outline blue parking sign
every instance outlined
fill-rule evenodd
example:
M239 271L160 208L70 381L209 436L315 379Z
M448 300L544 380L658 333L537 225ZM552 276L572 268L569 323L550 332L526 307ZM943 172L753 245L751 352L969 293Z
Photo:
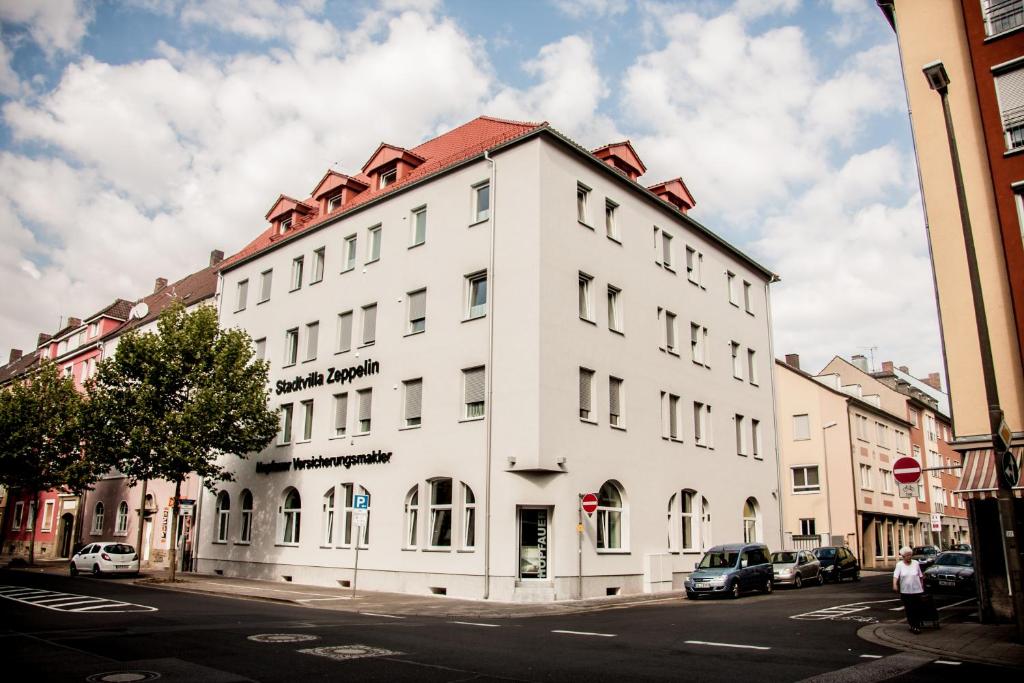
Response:
M363 494L356 494L353 498L353 509L358 509L367 510L369 506L369 495Z

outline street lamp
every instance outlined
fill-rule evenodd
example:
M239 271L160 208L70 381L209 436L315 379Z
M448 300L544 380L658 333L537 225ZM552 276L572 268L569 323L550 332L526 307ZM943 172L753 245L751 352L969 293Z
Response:
M939 94L943 112L957 197L979 344L983 378L990 421L990 434L997 473L1000 468L1000 449L997 438L1003 425L1003 413L1000 407L990 338L979 273L979 268L953 123L948 98L949 76L941 61L936 61L921 67L930 87ZM1012 488L1000 476L997 486L997 501L1008 584L1008 591L1013 605L1018 633L1018 639L1024 641L1024 593L1021 589L1022 584L1020 559L1017 540L1013 534L1015 514Z
M828 456L827 445L827 430L837 426L838 422L832 421L822 427L823 452L824 456L824 464L826 480L826 496L827 518L829 534L829 544L831 545L833 533L831 505L831 490L829 476Z

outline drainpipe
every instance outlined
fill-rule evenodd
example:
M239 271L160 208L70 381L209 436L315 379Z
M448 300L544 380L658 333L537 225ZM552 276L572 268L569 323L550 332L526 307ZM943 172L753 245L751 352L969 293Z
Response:
M854 526L855 540L860 561L861 567L865 566L862 541L861 536L861 527L863 519L863 513L858 514L857 510L860 506L858 499L857 469L854 455L853 430L852 421L850 415L849 401L847 399L847 418L851 473L850 480L853 494L854 508Z
M768 358L769 364L769 373L767 378L770 383L773 409L772 414L772 426L774 434L776 481L776 500L778 512L778 518L779 548L785 548L784 535L785 524L783 502L783 484L781 454L779 439L777 414L778 410L778 400L775 383L775 363L771 300L770 299L770 284L777 278L772 278L765 286L766 311L769 346Z
M493 384L494 368L493 363L494 347L495 291L495 270L496 192L496 163L485 149L483 157L490 165L490 233L489 258L487 278L488 292L488 313L487 362L485 375L486 383L485 458L485 473L484 516L485 520L484 535L484 584L483 599L489 599L490 593L491 518L492 462L492 428L494 412L493 397Z

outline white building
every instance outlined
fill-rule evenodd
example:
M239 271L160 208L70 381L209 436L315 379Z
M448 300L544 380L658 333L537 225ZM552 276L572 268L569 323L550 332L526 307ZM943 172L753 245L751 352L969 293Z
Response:
M627 141L587 152L548 126L480 118L410 150L382 145L355 178L329 171L307 201L281 197L267 215L271 227L223 267L220 298L221 324L247 329L271 367L271 406L282 408L282 433L276 444L244 460L230 457L237 478L203 500L199 570L325 585L349 585L355 563L354 494L370 494L369 524L358 558L360 588L510 600L548 600L678 588L705 546L750 538L778 547L780 539L768 285L773 275L685 214L694 202L680 179L645 188L635 180L645 169ZM599 508L578 527L581 493L599 493Z

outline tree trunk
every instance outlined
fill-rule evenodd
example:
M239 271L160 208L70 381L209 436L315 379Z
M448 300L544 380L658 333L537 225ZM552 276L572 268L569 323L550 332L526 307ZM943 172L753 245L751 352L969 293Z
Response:
M171 524L169 544L170 581L173 583L176 579L177 566L177 522L180 506L180 497L181 479L175 480L175 492L173 502L171 517Z
M38 511L40 495L40 491L33 491L32 503L29 507L30 519L32 526L29 549L29 557L28 562L30 566L34 565L35 551L35 543L37 527L36 523L38 516Z
M143 540L143 534L145 522L145 502L147 491L148 480L143 478L140 496L139 512L136 550L138 554L141 568L142 559L144 555L142 546Z

